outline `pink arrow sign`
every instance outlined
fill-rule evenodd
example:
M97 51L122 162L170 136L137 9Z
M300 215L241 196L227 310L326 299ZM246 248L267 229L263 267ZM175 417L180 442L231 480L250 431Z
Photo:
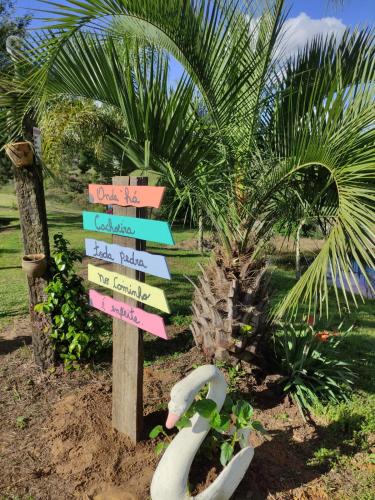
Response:
M165 187L151 186L133 186L107 185L89 184L89 201L92 203L97 203L107 205L132 206L139 207L148 207L159 208L165 191Z
M168 341L168 338L163 319L159 316L154 314L148 313L139 308L133 307L123 302L118 301L93 290L89 290L90 305L95 308L111 316L124 321L143 330L147 331Z

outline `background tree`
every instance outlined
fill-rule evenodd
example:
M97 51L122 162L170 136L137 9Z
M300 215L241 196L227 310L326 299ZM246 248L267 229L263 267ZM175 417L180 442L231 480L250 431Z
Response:
M43 160L47 167L59 180L63 179L66 189L75 192L83 192L86 188L88 182L108 182L111 177L122 170L123 156L121 149L107 139L116 135L121 135L124 125L123 120L116 114L112 108L96 104L93 100L61 98L50 102L39 123L43 138Z
M43 103L57 94L96 99L117 109L126 122L127 136L113 139L123 150L130 163L144 169L154 169L166 176L175 177L184 197L197 200L216 229L221 244L199 281L194 299L192 328L195 339L209 357L226 357L228 352L237 354L250 344L253 353L261 344L268 294L266 261L262 252L275 224L281 218L278 202L283 193L297 189L302 200L309 198L312 174L319 180L314 185L315 203L310 207L328 220L331 230L320 253L278 308L277 315L296 313L299 303L305 302L309 310L328 313L327 269L342 280L352 279L350 254L373 267L373 236L371 229L374 195L369 187L374 175L373 81L374 77L373 34L367 30L345 34L342 40L318 38L290 60L280 60L280 34L284 19L283 1L276 0L255 10L254 4L203 0L192 4L187 0L165 0L151 3L145 0L90 1L77 8L74 3L51 12L59 19L50 27L62 30L49 38L32 52L41 63L26 82L32 93L32 102L38 99ZM167 78L165 51L171 53L186 69L176 88L169 92L160 82ZM152 64L135 49L126 45L129 34L161 52ZM203 169L207 182L195 183L194 178ZM116 26L105 23L110 15L117 17ZM195 95L204 103L204 111L196 107ZM355 295L342 290L343 295L349 307L348 295ZM118 50L121 40L125 49Z
M15 16L15 2L8 0L1 0L0 3L0 73L10 71L11 65L11 61L6 49L6 41L9 36L17 36L25 39L27 27L29 26L31 19L31 15L27 14L22 16ZM11 164L7 156L1 151L0 158L0 184L6 182L11 179L12 175ZM0 136L0 140L2 145L6 142L6 138Z
M18 83L27 76L31 66L24 48L24 41L16 36L9 36L6 43L6 48L11 57L12 64L11 69L2 73L0 77L0 87L2 91L0 98L1 133L6 140L6 150L11 159L14 182L17 199L24 252L25 256L43 255L49 264L50 251L44 189L42 166L32 147L33 137L33 129L36 123L35 118L35 110L31 107L23 108L27 98L24 94L24 87ZM29 299L29 308L34 358L38 366L44 369L50 366L54 360L54 354L51 339L49 335L51 323L50 316L38 313L34 307L45 299L45 290L49 277L49 265L41 277L27 276ZM13 126L14 117L22 108L21 117L17 127ZM19 158L23 156L22 151L27 151L27 161L20 163ZM8 153L13 150L13 154Z
M15 2L11 0L1 0L0 3L0 68L2 72L10 63L10 59L6 49L6 41L9 36L14 35L24 39L26 35L26 30L30 23L32 18L30 14L26 14L22 16L15 16Z

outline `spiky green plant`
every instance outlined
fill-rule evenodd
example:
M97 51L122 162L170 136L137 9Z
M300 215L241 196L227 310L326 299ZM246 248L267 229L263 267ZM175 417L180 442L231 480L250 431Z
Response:
M302 412L310 411L318 401L322 403L332 402L336 403L346 400L356 377L351 364L339 358L338 347L344 336L339 336L327 334L327 338L321 336L312 327L305 324L300 325L282 324L275 335L275 347L276 357L284 376L282 380L284 392L292 397Z

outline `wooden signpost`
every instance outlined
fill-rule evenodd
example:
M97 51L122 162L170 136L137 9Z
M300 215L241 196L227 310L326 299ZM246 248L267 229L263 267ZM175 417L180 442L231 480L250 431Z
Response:
M113 317L113 368L112 419L113 427L129 436L134 443L141 439L143 418L143 331L147 331L164 339L168 339L163 319L158 315L143 311L143 303L169 313L169 307L163 290L144 284L144 272L170 280L170 275L165 257L145 252L145 240L167 244L174 244L173 238L168 223L161 221L147 220L145 207L159 207L164 194L165 188L147 186L147 178L114 177L111 185L89 185L89 202L113 205L114 215L95 212L83 212L83 229L112 234L113 244L94 239L85 239L86 255L112 263L112 271L88 264L88 281L113 291L113 298L93 290L89 291L90 304L95 308Z

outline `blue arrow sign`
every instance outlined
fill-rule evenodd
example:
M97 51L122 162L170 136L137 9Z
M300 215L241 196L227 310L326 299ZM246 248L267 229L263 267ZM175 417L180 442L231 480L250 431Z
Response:
M151 254L151 253L140 251L94 239L85 239L86 255L100 259L109 262L115 263L162 278L171 279L166 259L164 256Z
M158 221L131 217L83 211L83 228L87 230L119 235L121 236L172 245L175 243L168 223L163 221Z

